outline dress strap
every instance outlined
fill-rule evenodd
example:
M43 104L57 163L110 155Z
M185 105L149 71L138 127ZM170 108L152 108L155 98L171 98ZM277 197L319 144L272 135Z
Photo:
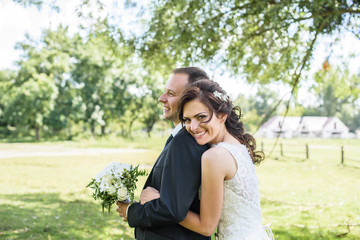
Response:
M264 227L263 225L264 229L267 234L269 240L275 240L274 236L270 227L268 226L270 225L264 225Z
M216 146L220 146L226 149L231 155L236 165L236 169L238 169L239 165L238 158L238 154L235 149L233 144L227 143L225 142L221 142L216 145Z
M216 146L221 146L228 150L234 158L238 164L238 158L235 156L238 156L240 154L245 156L249 156L250 158L250 154L248 150L245 145L238 143L240 144L234 144L223 142L219 142L221 143L216 144Z

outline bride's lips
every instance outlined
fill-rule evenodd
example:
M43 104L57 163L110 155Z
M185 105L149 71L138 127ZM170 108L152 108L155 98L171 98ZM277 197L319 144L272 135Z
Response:
M194 137L196 138L200 138L206 133L205 129L204 131L198 132L194 133L196 132L193 132Z

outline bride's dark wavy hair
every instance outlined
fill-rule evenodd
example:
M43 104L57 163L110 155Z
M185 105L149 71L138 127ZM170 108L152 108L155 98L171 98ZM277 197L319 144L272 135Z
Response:
M262 151L256 151L256 142L254 137L248 133L245 133L244 125L241 119L242 114L240 107L234 106L231 100L227 96L226 92L215 82L207 79L203 79L193 83L184 91L181 97L178 108L179 110L179 118L182 123L184 123L183 117L183 113L184 105L188 102L197 99L209 108L211 118L203 123L211 121L214 112L218 118L221 114L227 114L227 118L225 122L225 125L228 132L237 139L240 143L245 145L249 151L251 159L255 165L261 164L259 163L264 160L265 156ZM219 92L215 94L215 92Z

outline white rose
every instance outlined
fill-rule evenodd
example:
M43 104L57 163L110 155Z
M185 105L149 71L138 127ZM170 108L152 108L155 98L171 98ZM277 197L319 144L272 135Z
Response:
M112 185L111 184L108 188L108 193L111 194L115 194L116 192L116 188Z
M127 189L124 187L120 187L117 191L118 200L120 201L124 201L128 199L129 197Z
M99 187L101 192L108 191L109 191L109 187L112 186L113 179L112 178L112 177L108 175L104 175L100 180Z

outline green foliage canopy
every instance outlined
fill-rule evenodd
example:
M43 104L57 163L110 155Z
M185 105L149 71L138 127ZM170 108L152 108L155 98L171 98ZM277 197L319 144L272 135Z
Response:
M38 74L34 72L33 76L24 83L19 88L11 88L11 90L3 100L6 104L3 113L5 121L15 126L18 125L23 126L28 125L32 127L35 127L37 140L39 140L39 127L43 125L44 119L54 108L55 102L58 92L51 75L50 77L43 73Z
M350 129L352 131L356 130L359 126L360 118L360 107L359 103L360 95L360 75L351 74L347 68L344 69L338 68L330 68L321 70L315 73L315 83L313 89L320 103L315 114L325 116L338 116ZM309 113L314 115L314 112Z
M159 85L169 70L179 65L208 64L213 67L226 67L232 74L245 76L248 82L264 84L279 81L292 86L292 94L296 94L303 70L307 69L319 36L332 34L349 29L356 37L360 36L359 18L360 12L358 1L327 0L311 1L307 0L291 1L266 1L226 0L222 1L208 0L192 0L182 1L154 0L144 12L149 13L149 22L144 25L144 32L139 35L125 35L122 28L113 23L111 14L105 14L103 18L92 18L96 15L82 13L81 7L77 10L80 17L91 18L90 25L80 27L83 33L69 37L67 28L61 26L55 31L45 30L41 42L34 42L29 39L17 45L24 53L19 62L20 69L15 77L11 77L14 86L31 89L30 93L39 94L31 83L50 82L43 79L52 79L53 83L48 89L57 88L56 98L48 97L47 106L40 107L41 117L34 117L32 112L30 119L42 119L30 124L36 126L45 124L58 131L74 122L82 121L90 125L93 131L96 125L102 126L102 133L110 122L120 122L125 134L131 135L131 130L135 121L141 122L149 134L158 118L160 110L156 102L159 90ZM318 94L324 94L323 99L330 99L328 107L324 106L329 113L343 111L335 106L339 100L348 103L359 97L358 88L352 88L349 84L357 81L351 77L341 78L341 88L333 88L331 80L318 76ZM249 118L260 123L259 116L266 117L273 107L279 104L268 104L267 100L259 101L252 99L251 107L256 109ZM13 89L0 97L0 123L5 124L4 112L7 104L15 100L18 93ZM29 0L13 0L26 7L31 5L40 7L46 2ZM104 12L102 0L82 1L80 6L86 6L93 2ZM265 88L258 97L269 99L271 94ZM9 87L7 82L0 83L0 91L6 91ZM134 7L138 1L125 1L126 7ZM13 124L20 124L19 120L9 118L5 119ZM56 0L48 5L56 7Z
M152 2L151 8L151 17L148 28L139 42L140 49L144 57L160 64L166 63L172 66L179 64L188 65L204 61L218 65L225 64L233 74L243 74L249 82L268 83L274 81L279 81L296 86L302 71L308 66L317 38L321 35L329 35L345 27L359 37L360 33L360 5L358 1L329 0L309 1L311 0L285 1L277 0L271 1L227 0L222 1L212 0L191 0L183 1L157 0Z

